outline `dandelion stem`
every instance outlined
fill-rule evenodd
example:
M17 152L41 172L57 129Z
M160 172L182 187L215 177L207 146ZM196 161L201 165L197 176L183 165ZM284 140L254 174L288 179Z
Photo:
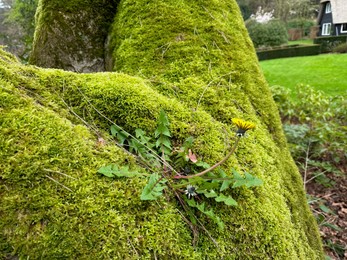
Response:
M223 159L209 168L201 172L194 175L184 176L181 175L173 177L176 179L188 179L201 176L209 172L210 172L225 162L235 151L240 140L241 136L238 136L238 137L231 150Z

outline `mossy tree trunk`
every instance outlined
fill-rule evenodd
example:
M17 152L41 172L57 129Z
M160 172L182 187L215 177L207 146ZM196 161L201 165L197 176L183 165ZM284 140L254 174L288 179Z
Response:
M90 61L106 52L111 62L106 64L111 73L78 74L56 70L47 70L21 65L4 52L0 52L0 71L4 87L0 89L1 110L4 116L0 122L0 154L3 162L0 179L2 200L0 215L4 220L0 225L3 235L0 246L4 256L9 254L54 259L59 257L84 258L149 259L323 259L322 248L316 223L307 205L302 181L288 150L277 110L267 85L260 71L254 49L248 36L236 2L227 0L211 1L168 0L164 1L122 0L116 7L105 1L72 1L44 1L40 3L32 62L39 65L83 72L86 61L75 57L77 49ZM156 118L161 108L166 111L171 122L170 129L174 141L181 144L189 135L195 138L194 152L205 161L212 164L222 159L234 137L234 129L231 123L232 118L242 118L255 122L258 128L241 141L236 153L222 167L229 174L232 168L250 172L263 180L264 184L256 189L239 189L231 194L239 203L238 208L211 204L226 226L224 231L216 230L215 225L202 217L205 227L218 245L214 245L207 234L202 231L195 248L192 244L193 235L179 213L181 209L173 199L151 203L139 200L143 179L109 181L96 175L97 168L110 162L139 169L135 161L112 143L103 144L95 143L92 133L105 136L110 124L98 111L130 132L138 128L154 133ZM99 18L105 21L114 20L108 34L108 26L84 26L91 21ZM81 126L81 122L74 115L80 115L90 128ZM86 44L94 48L83 48L83 38L89 39ZM107 35L111 41L105 49L104 42ZM75 46L66 46L65 38ZM52 182L53 177L62 185Z
M117 0L99 0L95 1L89 0L60 1L40 0L36 20L36 30L33 49L30 59L30 63L43 67L63 69L78 72L96 72L105 70L105 48L109 27L115 14L116 4Z

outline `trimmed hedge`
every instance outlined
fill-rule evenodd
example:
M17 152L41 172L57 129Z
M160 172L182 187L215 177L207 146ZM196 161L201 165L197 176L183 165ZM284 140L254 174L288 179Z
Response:
M343 43L347 42L347 35L343 35L345 36L332 36L318 37L314 39L314 43L316 44L320 44L321 48L321 53L333 52L331 51L337 46L342 44Z
M311 45L303 46L297 45L293 45L291 46L286 46L285 48L271 49L272 50L257 51L257 55L259 60L266 60L280 58L292 57L303 56L307 56L316 55L320 54L320 45Z

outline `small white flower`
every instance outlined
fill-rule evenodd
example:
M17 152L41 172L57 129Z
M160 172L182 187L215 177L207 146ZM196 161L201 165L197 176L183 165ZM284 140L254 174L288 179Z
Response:
M188 199L190 199L198 194L196 192L197 188L191 185L188 185L185 191L186 196L187 194Z

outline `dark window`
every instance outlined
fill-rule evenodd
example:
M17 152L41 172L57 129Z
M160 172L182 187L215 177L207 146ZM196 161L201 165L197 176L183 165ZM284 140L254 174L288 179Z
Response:
M345 23L341 25L341 31L342 33L346 33L347 31L347 23Z

